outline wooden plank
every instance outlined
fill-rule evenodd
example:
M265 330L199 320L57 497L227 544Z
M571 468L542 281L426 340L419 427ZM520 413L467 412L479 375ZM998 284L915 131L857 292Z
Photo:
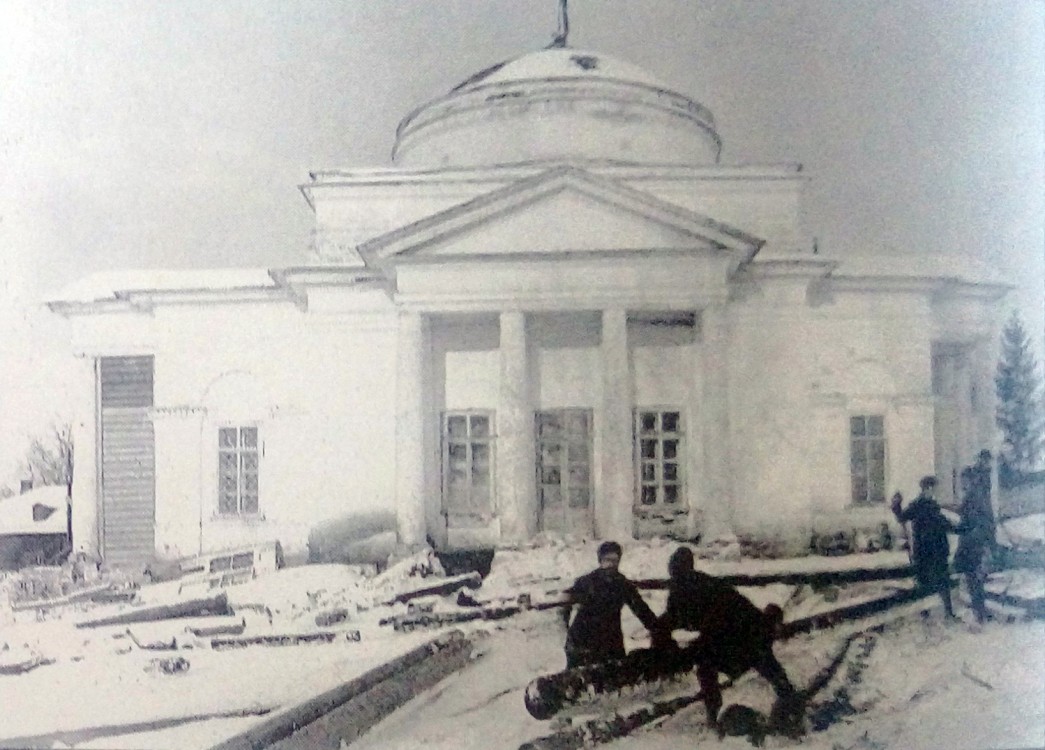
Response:
M223 650L233 648L242 648L252 646L293 646L305 644L330 643L340 640L351 642L361 642L361 633L357 630L343 632L322 631L318 632L293 634L277 634L243 637L215 638L211 640L211 648L215 650Z
M226 595L223 593L216 596L171 604L140 608L108 617L77 623L76 628L89 628L173 619L214 615L229 615L233 613L229 607Z
M23 611L31 609L38 609L56 607L89 599L98 593L108 591L112 585L107 583L94 586L56 598L31 601L12 602L10 606L13 611Z

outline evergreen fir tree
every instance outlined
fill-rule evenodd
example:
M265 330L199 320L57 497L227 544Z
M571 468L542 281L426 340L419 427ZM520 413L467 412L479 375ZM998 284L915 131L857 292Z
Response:
M1012 475L1035 470L1042 455L1045 438L1045 416L1041 389L1042 379L1038 364L1030 350L1029 336L1015 311L1002 332L1002 350L995 377L997 399L996 423L1003 433L1004 448L1001 460L1006 473Z

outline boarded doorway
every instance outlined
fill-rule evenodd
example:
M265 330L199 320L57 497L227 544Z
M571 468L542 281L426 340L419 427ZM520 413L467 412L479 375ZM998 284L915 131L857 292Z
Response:
M101 548L103 557L110 565L134 567L154 557L155 489L155 470L153 426L149 414L153 401L153 357L149 356L101 357L98 365L100 426Z
M537 488L541 530L590 537L593 532L593 497L591 477L592 447L592 410L573 408L537 412L536 419Z

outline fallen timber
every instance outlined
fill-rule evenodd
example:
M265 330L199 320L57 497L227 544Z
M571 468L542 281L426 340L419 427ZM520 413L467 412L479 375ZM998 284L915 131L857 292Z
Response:
M478 620L489 621L504 619L515 615L522 611L522 607L513 606L509 607L486 607L454 612L433 612L409 613L379 620L380 625L392 625L396 632L410 632L418 628L443 627L453 624L459 624Z
M720 581L738 587L757 587L775 584L822 586L901 579L913 576L913 568L908 564L898 566L820 571L767 573L761 574L726 574L714 576ZM633 582L641 590L665 590L669 588L670 580L666 579L638 579Z
M443 596L452 594L463 588L477 589L481 586L482 578L477 572L460 575L442 579L437 583L399 593L384 604L390 605L398 603L405 603L417 598L434 595Z
M616 714L610 718L589 720L578 726L565 729L551 735L534 739L520 746L518 750L576 750L598 743L603 743L626 735L637 729L658 719L675 714L680 710L702 699L700 692L662 701L655 701L627 712Z
M72 592L62 596L50 599L41 599L11 602L11 609L16 612L34 609L42 609L56 607L91 599L95 596L114 590L112 584L106 583Z
M237 621L232 621L225 619L214 624L202 624L197 627L188 626L188 629L191 634L197 637L209 637L227 635L242 635L246 628L246 621L244 617Z
M1015 608L1024 611L1028 617L1038 619L1045 619L1045 599L1040 598L1036 599L1030 599L1005 593L987 591L984 596L988 601L992 601L1006 606Z
M361 642L361 636L360 631L356 630L338 632L328 631L294 634L275 634L244 637L216 638L211 640L211 649L216 650L223 650L233 648L242 648L252 646L291 646L305 644L325 643L329 644L339 640L344 640L350 642Z
M191 600L174 604L140 608L108 617L76 623L76 628L91 628L184 618L217 615L232 615L225 593L213 597Z
M0 663L0 675L16 675L23 674L39 667L49 665L55 663L55 659L51 658L46 658L39 655L34 655L32 657L15 662Z
M695 666L699 652L691 646L677 649L658 650L652 649L636 649L620 660L585 666L535 678L528 685L524 694L524 703L530 715L539 720L549 719L571 706L603 694L611 693L645 684L675 679L687 673ZM778 636L779 639L788 639L804 633L832 627L846 621L860 619L883 612L897 606L932 596L933 592L912 588L869 600L836 608L784 623Z
M328 748L335 750L353 741L375 724L408 700L434 685L470 661L472 645L461 631L451 631L432 640L343 684L296 705L279 711L262 722L215 746L211 750L258 750L262 748Z
M672 715L703 698L700 690L665 699L636 704L631 701L629 707L610 715L591 718L577 725L564 728L552 734L529 741L520 746L519 750L576 750L617 739L655 721ZM831 660L800 692L801 702L805 704L827 685L842 665L852 643L863 635L881 630L884 626L880 623L847 636ZM778 703L767 722L766 731L782 730L790 733L796 728L792 725L788 726L784 715L775 715L776 709L784 706ZM719 684L723 690L732 687L734 681L730 679ZM762 744L751 737L753 744ZM778 723L785 718L784 724Z
M516 605L504 606L490 606L488 602L467 610L433 613L409 613L381 619L380 625L393 625L394 630L408 632L418 628L434 628L480 620L498 620L529 610L543 611L569 605L569 600L563 595L545 601L531 602L529 594L520 594ZM882 611L876 607L887 608L911 600L904 598L914 595L907 589L880 599L851 605L785 625L785 633L803 632L825 626L826 618L834 616L850 619ZM829 572L813 574L814 585L827 585L828 580L838 583L843 578L851 582L892 580L912 575L910 566L866 570ZM790 574L768 574L763 576L717 576L718 579L736 585L753 587L785 582L810 583L802 575ZM669 580L646 579L635 581L641 590L663 590L668 588Z

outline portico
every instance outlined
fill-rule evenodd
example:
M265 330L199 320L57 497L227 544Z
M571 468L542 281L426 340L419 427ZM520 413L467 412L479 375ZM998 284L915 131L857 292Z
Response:
M669 514L661 522L682 535L700 520L704 523L728 523L730 503L728 418L720 404L728 404L728 378L714 371L724 360L714 305L699 311L648 311L611 307L596 311L503 311L494 315L468 316L412 311L399 313L396 396L397 528L402 545L421 545L429 534L441 545L518 544L542 531L627 539L643 528L635 519L645 510ZM454 340L453 331L483 329L478 317L485 318L488 332L469 342ZM646 441L639 413L676 415L646 426L650 436ZM642 341L643 329L656 329L662 341ZM652 391L674 389L674 398L652 399ZM661 359L662 377L646 377ZM688 398L697 387L701 395L695 407Z

